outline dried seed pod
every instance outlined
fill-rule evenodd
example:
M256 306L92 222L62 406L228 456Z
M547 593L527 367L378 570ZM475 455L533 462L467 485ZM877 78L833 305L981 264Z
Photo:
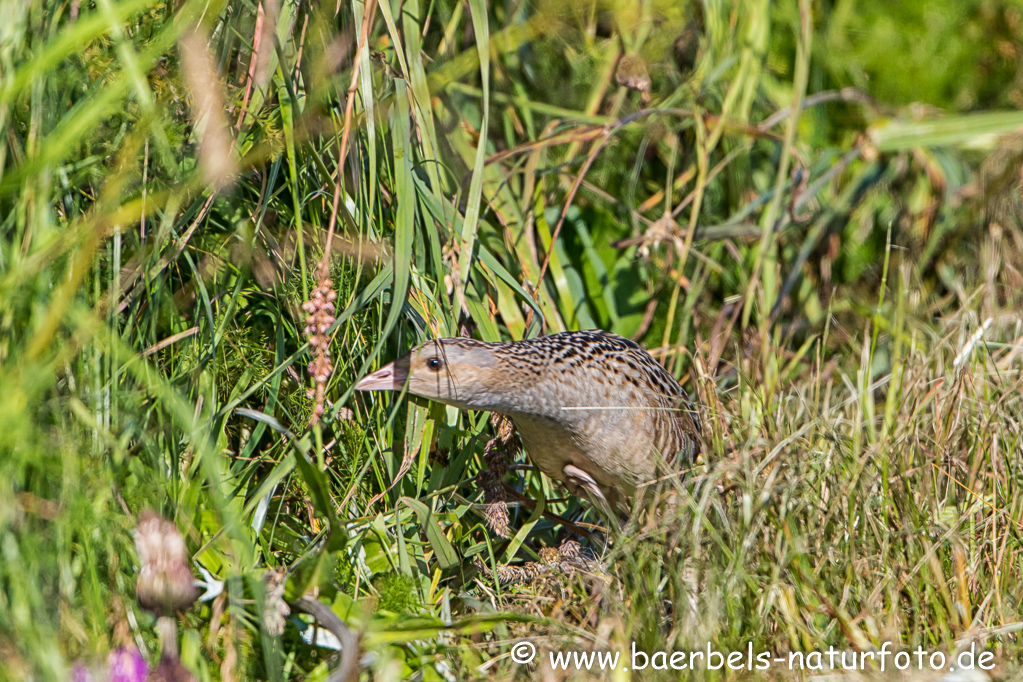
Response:
M136 592L139 603L142 607L159 615L166 615L189 607L198 596L189 564L190 557L183 538L176 525L151 511L146 511L141 516L135 531L135 538L141 566Z
M284 601L285 581L288 572L282 567L268 570L264 576L266 591L262 622L268 633L275 637L283 633L287 618L291 611L289 605Z
M618 84L641 93L641 98L644 103L648 103L651 98L651 79L648 73L645 60L638 55L626 55L620 59L616 70L615 77Z

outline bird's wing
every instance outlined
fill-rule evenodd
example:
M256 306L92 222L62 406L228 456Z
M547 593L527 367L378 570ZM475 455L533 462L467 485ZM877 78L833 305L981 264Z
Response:
M679 439L678 446L679 457L678 462L680 466L691 467L702 447L702 430L699 415L688 399L682 399L678 410L673 415L675 426Z

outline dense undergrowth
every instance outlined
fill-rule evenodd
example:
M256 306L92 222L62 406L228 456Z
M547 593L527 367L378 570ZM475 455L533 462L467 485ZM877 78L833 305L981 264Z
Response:
M147 508L175 521L207 591L198 603L173 615L182 664L199 679L326 679L339 664L335 649L312 645L300 598L324 604L361 639L359 664L372 679L591 678L598 672L551 670L549 651L621 652L698 650L796 652L928 649L951 656L973 644L993 653L999 675L1019 672L1023 557L1023 198L1023 10L1008 0L781 2L300 2L5 0L0 7L0 674L7 679L65 679L90 667L98 680L111 652L139 651L152 669L169 637L136 601L140 559L131 533ZM551 562L548 549L578 539L551 512L592 530L604 522L520 459L504 480L535 505L509 497L510 537L491 531L478 477L493 430L487 417L395 396L353 396L355 379L427 337L466 334L489 341L597 326L636 339L681 380L699 404L707 442L670 519L641 514L609 541L584 539L587 563ZM328 341L306 334L307 302L328 275L336 297ZM319 402L309 367L328 348L332 365ZM278 575L293 613L281 633L274 625L282 605L267 575ZM525 638L538 649L536 663L515 664L511 646ZM678 677L649 667L639 677ZM695 676L739 675L700 668Z

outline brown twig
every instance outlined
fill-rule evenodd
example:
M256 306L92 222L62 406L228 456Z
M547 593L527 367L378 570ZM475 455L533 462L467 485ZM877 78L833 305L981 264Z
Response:
M255 27L253 33L253 40L252 53L246 79L246 83L245 90L236 125L236 129L240 130L245 116L250 99L257 70L257 65L260 54L265 18L265 11L262 3L258 3Z
M289 604L293 612L300 612L311 616L325 629L336 637L341 644L340 659L338 666L328 677L329 682L357 682L359 678L359 636L350 629L328 606L317 600L303 597Z
M146 357L155 353L183 339L187 338L196 334L199 330L198 325L191 328L166 338L148 348L141 353L141 357Z
M404 456L398 472L395 477L385 490L373 496L367 504L365 512L367 516L371 514L373 506L393 489L404 477L410 470L412 465L421 449L421 445L407 451Z
M341 183L343 182L343 170L347 155L355 97L361 66L361 59L355 58L346 100L345 116L337 166L337 176L334 190L331 215L329 221L327 239L323 259L320 265L320 270L329 269L329 258L331 253L333 237L335 231L340 200ZM367 0L367 4L356 49L356 55L368 41L369 30L375 16L377 5L375 0Z
M587 159L575 180L566 199L556 227L552 233L550 243L545 255L533 292L534 300L538 297L539 289L545 275L555 244L568 212L581 185L585 176L599 153L611 139L611 131L607 130L593 145Z

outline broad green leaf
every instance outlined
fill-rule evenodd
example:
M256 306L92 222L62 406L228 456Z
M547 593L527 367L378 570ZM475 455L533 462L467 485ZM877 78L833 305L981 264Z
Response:
M458 556L454 549L440 527L430 508L420 501L406 497L401 497L400 502L406 505L416 513L431 545L439 565L444 571L457 566L459 562Z
M522 526L515 535L506 548L503 562L506 564L511 562L514 558L520 547L537 522L541 519L546 506L546 499L541 495L539 500L537 500L536 506L528 520Z
M413 158L410 125L410 110L405 81L395 78L396 104L391 119L391 129L395 183L395 196L397 203L395 226L394 271L391 306L380 334L381 339L389 335L397 323L405 304L409 280L416 209L416 192L412 169Z
M995 148L999 136L1021 132L1023 128L1023 111L1004 112L991 112L947 117L935 120L914 122L910 121L892 121L872 126L868 132L871 141L880 151L895 151L917 147L961 146L982 149Z
M367 188L367 206L371 212L376 203L376 196L378 183L377 170L376 117L375 97L373 87L373 73L370 58L369 47L368 42L359 46L358 56L360 67L359 75L362 109L365 114L367 146L366 144L368 177ZM354 24L360 32L364 18L365 0L352 0L352 5ZM372 36L372 27L370 27L370 36Z
M462 242L459 260L460 282L467 282L472 260L480 209L488 134L490 102L489 83L490 54L489 49L489 33L486 4L481 0L469 0L480 66L483 92L482 115L475 161L470 182L468 198L461 234Z

